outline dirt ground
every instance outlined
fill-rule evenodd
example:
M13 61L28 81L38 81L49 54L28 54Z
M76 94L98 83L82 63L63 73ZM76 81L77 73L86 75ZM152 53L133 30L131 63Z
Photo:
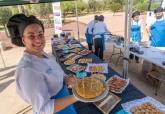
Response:
M31 107L27 104L16 94L15 87L15 79L14 74L16 66L18 63L21 57L21 56L24 49L25 48L15 47L8 50L4 51L3 52L3 57L5 61L6 67L4 68L2 61L0 57L0 106L0 114L31 114ZM132 68L134 72L132 72L129 74L133 83L135 86L146 94L152 96L165 104L165 100L162 98L165 97L164 89L165 87L161 88L160 93L158 96L154 96L152 86L142 79L139 72L140 67L137 64L137 68L134 64ZM113 34L124 35L124 13L120 12L113 15L112 13L106 12L102 14L105 16L105 22L108 28ZM85 39L84 35L85 33L85 27L88 22L93 19L94 15L87 15L89 16L85 16L79 17L79 21L82 23L79 23L80 33L80 37L83 44L85 45L87 43L83 42ZM46 52L51 54L51 40L50 40L54 32L52 28L46 30L45 34L47 41L45 49ZM71 31L71 32L77 39L77 26L76 22L72 22L67 24L63 26L63 30L66 31ZM0 41L4 41L5 43L9 43L9 39L6 38L3 32L0 32ZM105 59L108 63L111 50L111 45L108 50L105 51ZM119 66L115 67L112 62L109 64L121 73L122 71L122 61ZM144 41L148 39L144 34L143 41ZM75 20L75 18L68 18L71 20ZM145 16L142 16L142 19L145 19Z

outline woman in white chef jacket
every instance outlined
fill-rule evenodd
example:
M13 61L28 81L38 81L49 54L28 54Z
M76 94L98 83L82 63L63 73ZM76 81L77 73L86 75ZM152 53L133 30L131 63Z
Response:
M18 46L25 46L25 50L21 59L17 67L15 75L16 75L16 86L17 92L21 98L27 102L28 103L32 105L33 114L55 114L53 113L60 114L76 114L76 112L74 108L71 104L75 103L77 101L73 95L69 95L66 87L63 83L69 84L73 83L76 79L72 77L67 77L59 65L54 59L49 56L43 51L45 44L44 29L43 25L40 20L39 20L34 16L30 16L28 17L23 14L16 14L10 18L8 23L7 24L8 29L11 37L12 43Z

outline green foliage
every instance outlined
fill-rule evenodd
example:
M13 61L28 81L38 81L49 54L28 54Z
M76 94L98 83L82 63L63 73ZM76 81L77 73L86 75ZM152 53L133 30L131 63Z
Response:
M88 3L90 10L93 10L91 11L96 12L97 2L96 0L89 0Z
M10 9L12 11L12 15L19 13L18 7L16 6L11 6Z
M87 9L88 9L88 5L85 3L79 0L77 3L77 7L80 14L81 13Z
M1 25L5 28L5 32L7 37L9 36L7 30L6 25L9 19L12 15L12 12L9 7L3 7L5 8L0 8L0 25Z
M123 9L123 7L120 3L112 2L109 6L112 12L114 12L114 13L122 9Z
M62 2L61 5L63 15L65 13L74 13L75 5L74 7L74 2Z
M153 10L154 10L159 7L160 7L160 3L154 3L152 4L150 9Z
M96 4L96 11L102 11L107 7L103 7L105 6L104 2L100 1L97 1Z
M142 0L144 1L140 0L136 5L135 3L134 10L137 10L141 12L147 11L148 7L148 4L146 0Z
M8 20L12 15L12 10L11 12L10 8L6 7L2 8L0 8L0 25L1 25L5 26L8 21Z
M52 14L52 5L49 3L44 4L40 3L42 4L37 4L25 5L25 8L24 6L26 14L29 15L34 15L38 16L42 18L49 18L49 15Z

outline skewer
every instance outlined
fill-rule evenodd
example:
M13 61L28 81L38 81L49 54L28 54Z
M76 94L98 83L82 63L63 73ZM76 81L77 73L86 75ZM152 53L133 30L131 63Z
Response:
M83 88L85 88L84 83L84 76L82 80Z
M94 76L94 72L92 70L91 75L91 90L92 88L94 78L93 74Z

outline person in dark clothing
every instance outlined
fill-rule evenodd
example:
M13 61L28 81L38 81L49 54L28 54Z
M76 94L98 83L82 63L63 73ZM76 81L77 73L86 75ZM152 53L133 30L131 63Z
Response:
M105 48L103 47L105 47L104 40L104 36L105 32L109 32L104 22L104 16L102 15L100 16L99 17L99 21L96 23L95 24L93 34L94 32L94 37L93 38L94 40L95 54L97 56L101 59L103 59L103 53Z

